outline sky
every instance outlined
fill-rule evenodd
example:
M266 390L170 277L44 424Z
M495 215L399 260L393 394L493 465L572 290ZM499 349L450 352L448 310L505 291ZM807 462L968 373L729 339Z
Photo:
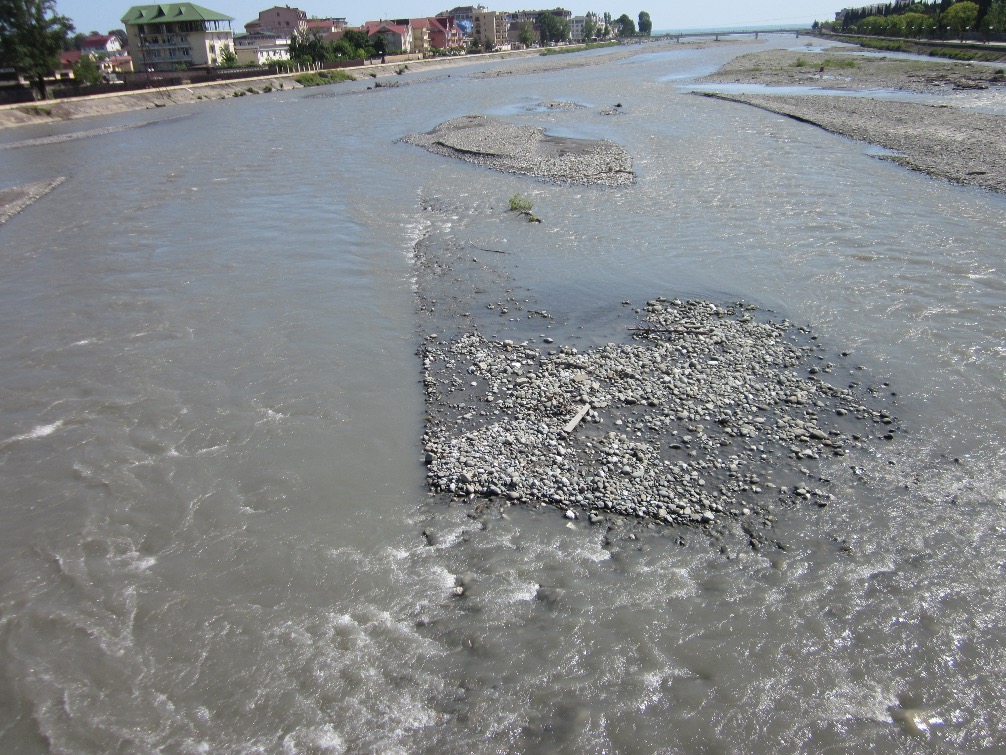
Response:
M683 2L679 0L571 0L559 3L548 0L535 4L534 0L376 0L372 3L350 3L333 0L232 0L201 0L197 4L235 18L232 27L236 34L243 32L243 24L258 17L259 12L277 4L297 6L311 17L344 17L354 26L368 20L426 16L463 4L483 5L492 10L517 10L560 6L580 16L590 11L600 14L606 11L617 17L626 12L635 21L643 9L650 14L654 30L683 30L695 28L720 28L750 25L808 25L814 21L832 20L836 11L848 4L846 0L720 0L714 2ZM93 30L103 33L122 26L120 19L132 5L152 4L153 0L118 1L114 0L56 0L57 12L70 18L78 31L86 33Z

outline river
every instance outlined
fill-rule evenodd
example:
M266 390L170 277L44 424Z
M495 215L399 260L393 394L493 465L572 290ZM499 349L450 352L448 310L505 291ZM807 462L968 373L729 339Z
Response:
M170 117L142 128L0 152L3 186L67 176L67 182L0 228L0 361L0 637L0 750L8 752L879 752L997 752L1006 747L1006 641L1004 395L1006 198L910 173L862 145L760 110L688 94L686 84L745 51L802 45L790 35L661 49L617 62L483 80L468 75L499 63L406 73L377 90L370 78L326 88L279 92L6 132L4 142ZM830 352L848 351L870 384L895 393L904 434L867 456L826 468L836 500L825 509L792 509L776 525L785 549L724 554L699 534L678 542L649 533L606 548L603 531L549 509L511 508L488 525L426 496L420 441L424 415L413 247L421 239L507 250L500 288L550 311L555 337L578 347L608 340L609 313L662 295L748 302L811 329ZM611 139L632 153L638 182L627 188L553 186L452 161L396 141L468 112L495 115L567 136ZM541 225L522 223L500 211L514 192L531 196ZM501 337L518 326L480 312L475 319ZM535 107L557 98L586 106L576 111Z

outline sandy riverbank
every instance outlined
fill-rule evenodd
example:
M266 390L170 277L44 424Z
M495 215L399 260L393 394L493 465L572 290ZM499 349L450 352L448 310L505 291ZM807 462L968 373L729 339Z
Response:
M834 133L884 147L896 154L883 156L918 171L947 180L1001 192L1006 191L1006 117L956 107L887 100L871 97L831 96L823 91L821 95L715 94L709 96L751 105L810 123ZM800 85L847 91L887 90L931 94L1000 88L1006 96L1006 73L998 67L933 61L862 57L841 51L814 53L774 51L739 57L713 75L703 79L703 83L743 83L776 86Z
M937 60L924 60L878 56L864 56L859 48L840 47L823 52L780 50L752 53L735 58L711 75L699 80L700 83L737 83L773 86L807 86L846 91L880 89L935 94L952 90L973 90L1006 86L1006 69L995 66Z

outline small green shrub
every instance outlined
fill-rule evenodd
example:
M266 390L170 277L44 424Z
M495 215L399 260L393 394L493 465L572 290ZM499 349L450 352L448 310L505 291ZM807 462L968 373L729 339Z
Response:
M586 44L572 45L560 48L547 48L541 51L539 55L544 56L578 52L619 45L618 41L608 41L610 42L588 43Z
M297 83L304 87L318 86L342 82L355 80L353 76L339 69L328 71L309 72L298 75L294 79Z
M856 68L858 65L856 61L851 59L837 59L827 58L822 62L822 66L826 68Z
M809 63L806 59L802 58L798 58L793 64L793 66L798 67L805 67L809 65Z
M267 84L263 88L263 93L268 93L274 90L272 86Z
M528 198L518 193L511 196L509 200L509 209L514 212L525 213L529 213L533 207L533 202Z

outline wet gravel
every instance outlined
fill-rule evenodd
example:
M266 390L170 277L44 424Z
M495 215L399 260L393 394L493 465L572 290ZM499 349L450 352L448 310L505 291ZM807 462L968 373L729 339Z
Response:
M631 158L625 149L608 140L586 140L548 136L543 129L509 123L500 119L477 115L467 115L444 122L428 133L405 136L401 141L423 147L432 153L459 159L506 173L526 175L561 184L625 186L635 181Z
M420 350L429 419L423 440L429 490L482 507L495 503L555 506L569 519L586 518L593 523L627 517L659 525L712 527L731 519L757 544L779 505L827 506L832 500L827 480L815 466L821 459L853 455L895 439L897 421L882 390L865 388L847 373L860 374L842 355L830 362L807 330L768 320L753 305L660 299L647 302L629 341L583 350L553 344L489 340L473 330L445 342L430 333Z
M58 177L51 180L38 181L0 190L0 225L2 225L29 206L43 197L65 181L67 177Z
M886 148L896 154L879 156L923 173L953 182L1000 192L1006 191L1006 117L969 109L971 91L991 90L1006 93L1006 74L1001 66L860 55L855 48L836 48L824 52L768 51L737 57L714 74L701 80L703 84L733 83L779 86L803 85L821 88L822 94L796 95L773 94L771 89L755 94L704 94L757 107L818 126L830 132ZM958 106L938 105L865 97L827 95L828 89L849 91L888 90L934 95L956 92L954 101Z
M747 54L734 58L713 74L699 79L699 83L735 83L774 86L807 86L833 90L884 90L931 94L941 94L949 91L994 89L1006 87L1006 72L1001 65L986 65L942 60L864 55L862 48L843 46L828 49L824 52L811 51L773 50Z
M1006 191L1006 117L942 106L854 97L764 95L710 95L726 100L751 105L821 127L828 131L889 149L897 154L880 156L929 175L961 184L1002 192Z

